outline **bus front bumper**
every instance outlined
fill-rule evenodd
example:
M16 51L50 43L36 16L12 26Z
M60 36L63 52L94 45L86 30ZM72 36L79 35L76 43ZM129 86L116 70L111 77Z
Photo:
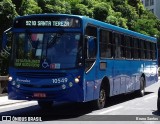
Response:
M24 90L16 88L12 86L11 86L9 87L8 87L10 92L8 94L8 98L14 100L42 100L46 101L44 100L60 101L77 102L83 102L84 100L83 89L77 86L72 87L67 89L56 91L51 91L53 90L47 91L40 89L42 90L35 90L37 91L31 90Z

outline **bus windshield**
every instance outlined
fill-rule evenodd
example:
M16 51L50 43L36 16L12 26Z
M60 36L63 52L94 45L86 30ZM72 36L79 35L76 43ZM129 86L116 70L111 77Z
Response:
M79 33L15 33L13 38L14 42L14 47L12 58L15 67L24 68L33 68L52 69L59 69L74 68L79 66L80 64L80 60L82 56L82 47L81 34Z

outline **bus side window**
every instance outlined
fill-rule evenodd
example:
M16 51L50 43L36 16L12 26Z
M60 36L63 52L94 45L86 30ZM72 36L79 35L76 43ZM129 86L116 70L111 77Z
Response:
M111 58L112 56L111 51L112 53L111 49L112 47L111 43L111 39L112 35L109 33L113 33L107 30L101 30L100 33L100 57L103 58Z
M151 43L151 56L152 60L155 60L156 58L156 44L155 43Z
M121 56L124 60L126 57L126 47L125 36L123 35L121 35Z
M120 58L121 56L121 52L120 47L121 43L121 39L119 34L115 34L115 49L116 47L115 52L115 58Z
M126 36L126 57L127 59L131 59L131 38L128 36Z
M150 45L149 47L150 43L148 40L146 43L146 59L150 59Z
M141 53L140 51L141 55L141 59L145 59L145 55L144 46L144 40L141 40L140 43Z
M134 43L133 48L134 49L133 51L134 55L133 53L134 56L134 59L139 59L140 58L139 53L139 49L138 42L139 44L139 39L135 38L133 38L133 42L134 40L133 45Z

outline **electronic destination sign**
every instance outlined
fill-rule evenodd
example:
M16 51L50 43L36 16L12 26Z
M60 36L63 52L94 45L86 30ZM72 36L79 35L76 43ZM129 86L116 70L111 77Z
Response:
M78 18L70 17L54 16L43 16L45 17L37 16L31 16L29 17L17 18L14 22L14 23L13 27L16 28L32 28L36 27L35 28L39 27L43 28L41 27L57 27L72 28L79 28L80 26L80 19Z

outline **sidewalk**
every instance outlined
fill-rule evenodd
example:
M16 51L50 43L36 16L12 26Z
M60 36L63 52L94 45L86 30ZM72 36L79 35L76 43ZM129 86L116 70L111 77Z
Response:
M17 103L26 102L25 100L10 100L9 101L8 96L0 96L0 108L2 106L9 105Z

